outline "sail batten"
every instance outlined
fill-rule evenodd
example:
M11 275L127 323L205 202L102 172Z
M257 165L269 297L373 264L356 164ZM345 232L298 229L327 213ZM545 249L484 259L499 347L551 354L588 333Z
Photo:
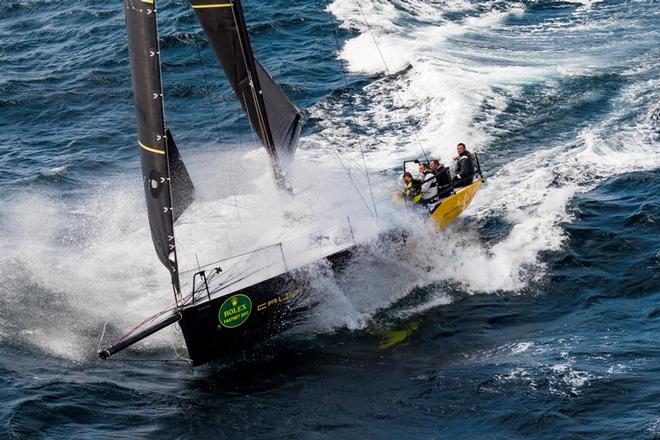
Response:
M169 270L176 293L179 294L180 288L173 224L176 218L192 201L193 186L171 135L165 125L159 47L156 15L155 0L124 0L129 51L138 137L144 188L151 235L159 260Z
M281 171L279 165L291 159L295 151L304 120L302 113L289 99L266 70L253 55L242 10L240 0L224 3L211 0L192 0L191 4L210 43L255 132L272 159L276 178Z

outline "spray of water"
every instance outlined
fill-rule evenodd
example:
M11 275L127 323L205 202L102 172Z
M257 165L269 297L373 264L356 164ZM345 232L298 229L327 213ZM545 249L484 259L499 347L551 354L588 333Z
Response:
M593 53L582 53L565 60L565 54L547 52L541 61L530 61L534 33L521 35L519 51L457 47L480 33L496 42L506 34L507 20L525 15L524 4L483 10L467 1L405 2L359 1L372 29L368 29L354 1L336 0L329 9L344 27L357 31L338 54L353 73L375 75L373 82L352 98L360 111L352 113L348 104L330 96L309 110L320 122L318 132L303 139L297 165L292 171L298 194L294 200L275 191L262 151L227 147L221 155L215 145L185 158L197 185L197 199L175 227L183 270L252 248L297 237L300 231L326 231L358 211L371 233L394 228L406 228L420 245L406 251L405 258L373 239L362 257L339 278L321 264L313 268L320 304L309 324L313 331L328 331L339 327L364 328L375 313L407 295L414 287L447 280L460 284L467 292L519 292L535 278L544 276L541 252L560 249L564 241L563 223L572 219L567 208L574 194L591 189L604 179L620 173L659 167L660 156L657 150L657 80L632 82L621 90L611 111L599 120L581 128L572 140L560 139L522 154L511 154L495 142L509 128L495 126L512 101L524 96L525 86L545 84L567 77L595 75L606 62ZM13 194L7 201L0 225L0 336L74 360L93 355L103 323L108 320L110 329L124 330L172 302L167 273L156 261L149 235L138 176L118 176L79 198L64 199L47 192ZM460 140L489 155L498 164L489 168L488 181L462 219L439 236L412 215L384 209L376 223L359 192L368 190L352 126L361 126L376 198L382 203L397 186L392 171L403 159L421 156L407 119L415 120L417 136L430 154L449 163L454 144ZM496 240L482 241L478 224L493 217L508 226ZM451 302L448 294L440 291L409 314ZM147 342L153 347L177 343L168 332ZM535 28L538 35L567 31L553 23ZM642 59L628 74L643 73L651 61ZM588 14L599 2L586 0L578 14ZM374 37L384 55L390 76L376 54ZM582 22L592 30L612 23ZM464 12L462 20L448 19L450 13Z

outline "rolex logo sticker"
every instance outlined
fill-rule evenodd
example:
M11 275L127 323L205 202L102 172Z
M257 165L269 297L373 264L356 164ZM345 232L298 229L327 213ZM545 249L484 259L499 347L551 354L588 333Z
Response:
M219 310L218 315L219 323L226 328L234 328L243 324L250 316L252 308L252 302L248 296L241 294L237 294L225 300Z

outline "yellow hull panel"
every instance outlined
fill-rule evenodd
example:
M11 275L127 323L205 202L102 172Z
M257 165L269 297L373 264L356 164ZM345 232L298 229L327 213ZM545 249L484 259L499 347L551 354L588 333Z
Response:
M476 181L465 187L460 188L453 194L443 199L439 206L430 214L430 218L435 224L439 230L443 230L450 224L469 206L477 192L480 188L484 180L480 178ZM393 201L398 204L404 206L410 203L405 201L398 193L393 196ZM417 196L413 201L413 205L418 202L421 196Z
M388 329L381 329L377 330L381 337L379 345L379 349L384 350L389 349L407 340L409 336L416 332L419 326L418 322L415 321L407 324L406 326L398 330Z
M482 178L465 187L460 188L453 194L444 199L431 215L431 219L435 222L439 230L443 230L452 222L469 206L482 183Z

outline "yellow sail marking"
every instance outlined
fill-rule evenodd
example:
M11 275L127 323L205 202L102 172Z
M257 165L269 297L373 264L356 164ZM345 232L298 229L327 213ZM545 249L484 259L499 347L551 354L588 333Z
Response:
M192 5L193 10L194 9L205 8L213 8L232 7L234 3L218 3L216 4L206 4Z
M138 141L138 145L139 143L140 147L148 151L155 153L164 155L165 153L165 151L163 150L159 150L152 147L147 146L143 144L139 139Z
M154 0L142 0L142 2L150 4L154 4Z

